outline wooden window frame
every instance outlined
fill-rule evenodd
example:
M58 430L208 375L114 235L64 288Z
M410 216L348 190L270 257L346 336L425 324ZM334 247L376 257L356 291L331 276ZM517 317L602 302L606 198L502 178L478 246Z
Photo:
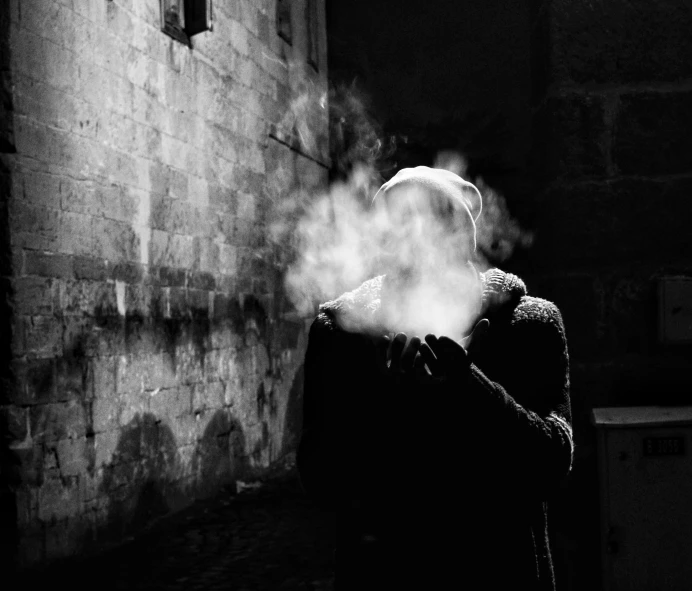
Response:
M276 29L277 33L284 41L290 45L293 43L292 34L292 0L276 0Z
M307 63L317 72L319 72L319 57L320 41L319 36L320 32L319 21L319 10L317 0L306 0L307 46Z
M212 0L160 0L161 30L178 41L191 47L191 38L195 35L205 31L212 31ZM178 8L176 12L169 10L174 6Z

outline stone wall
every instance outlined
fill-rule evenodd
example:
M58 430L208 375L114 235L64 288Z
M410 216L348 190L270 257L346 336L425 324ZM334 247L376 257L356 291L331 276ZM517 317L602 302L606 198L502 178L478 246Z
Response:
M274 0L214 2L213 30L193 36L189 47L162 32L159 0L11 0L2 10L3 29L10 34L3 48L2 187L2 275L8 322L10 354L4 356L2 414L8 436L3 472L10 467L18 565L34 564L118 540L158 516L237 479L261 472L294 449L298 435L305 325L284 297L281 279L291 251L269 239L268 229L283 201L296 192L310 193L323 187L327 180L326 45L324 3L317 2L317 61L308 60L308 1L291 2L291 43L278 36Z
M589 418L594 407L689 402L689 346L665 346L658 342L657 280L667 274L691 275L692 242L689 238L689 200L692 193L692 61L692 10L687 0L643 1L619 0L584 2L552 0L533 2L532 56L535 106L534 165L544 184L536 241L528 279L532 291L555 301L563 312L571 355L572 397L576 445L574 470L559 515L558 557L562 589L598 589L600 543L595 434Z

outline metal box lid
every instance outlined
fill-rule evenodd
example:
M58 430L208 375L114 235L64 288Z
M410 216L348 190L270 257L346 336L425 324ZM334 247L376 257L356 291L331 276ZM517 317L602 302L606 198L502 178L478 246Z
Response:
M692 406L641 406L637 407L611 407L593 408L592 421L597 428L622 428L644 426L670 426L688 424L692 424Z

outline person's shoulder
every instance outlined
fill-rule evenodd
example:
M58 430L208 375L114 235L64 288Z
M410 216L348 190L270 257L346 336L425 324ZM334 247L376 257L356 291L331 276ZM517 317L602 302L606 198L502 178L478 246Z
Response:
M320 305L318 314L313 323L315 330L320 332L335 331L353 333L366 333L373 329L378 323L378 315L380 308L382 289L384 276L378 276L364 282L352 291L347 292L336 298Z
M564 332L564 326L561 312L555 303L542 298L528 295L523 295L514 310L512 320L512 325L541 325L554 328L560 332Z
M338 329L333 313L328 310L320 310L313 320L310 327L310 334L324 334Z

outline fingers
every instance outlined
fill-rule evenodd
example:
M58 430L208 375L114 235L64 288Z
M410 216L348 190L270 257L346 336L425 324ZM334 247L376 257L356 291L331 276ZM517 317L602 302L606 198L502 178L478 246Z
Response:
M392 342L389 357L391 361L390 365L390 369L395 372L399 372L402 368L401 363L401 358L407 341L407 337L405 333L397 333Z
M436 355L440 358L444 358L450 360L457 358L466 356L466 352L463 346L447 336L442 336L437 339L437 348Z
M422 344L419 350L422 361L428 368L428 369L433 376L438 376L441 371L438 360L433 351L427 339L432 339L436 342L436 337L433 335L428 335L425 337L426 343Z
M387 354L392 341L386 334L376 340L375 345L376 366L380 372L386 372L388 368L388 363Z
M451 375L461 371L467 362L467 355L465 350L460 344L448 337L443 336L438 339L438 351L437 356L441 363L444 367L447 374Z
M470 353L478 348L489 328L489 320L484 318L477 323L472 332L464 341L464 348Z
M462 346L450 338L445 336L440 337L430 334L425 337L426 344L431 351L432 355L421 346L421 355L426 356L426 362L432 374L438 377L444 377L454 373L462 368L466 362L467 358L466 352Z
M412 369L414 365L414 362L421 344L421 341L419 337L412 337L408 343L401 357L401 371L408 371Z
M405 333L398 333L392 340L389 349L389 362L387 371L396 376L402 377L406 374L415 372L417 367L422 369L422 362L419 354L419 350L421 346L421 341L419 337L413 337L409 340Z

